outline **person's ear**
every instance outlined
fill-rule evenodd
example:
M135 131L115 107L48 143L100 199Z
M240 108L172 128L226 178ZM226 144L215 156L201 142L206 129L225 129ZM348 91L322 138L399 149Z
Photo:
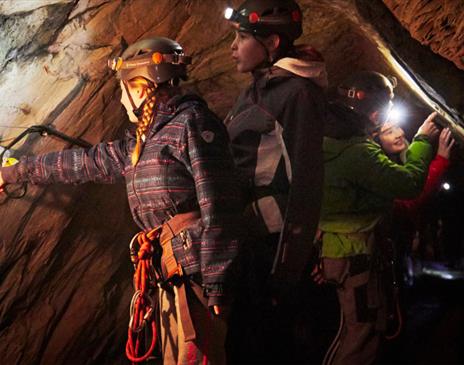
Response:
M369 120L375 124L378 124L379 122L380 113L379 111L375 111L369 114Z
M128 87L129 91L131 94L133 98L141 99L145 97L147 93L146 88L146 87L140 84L135 83L131 83L129 80Z
M146 95L146 87L140 86L138 87L137 87L136 91L138 98L142 98L141 99L145 97Z
M276 34L273 34L266 38L266 45L268 49L271 54L275 52L279 47L281 43L281 41L280 36Z

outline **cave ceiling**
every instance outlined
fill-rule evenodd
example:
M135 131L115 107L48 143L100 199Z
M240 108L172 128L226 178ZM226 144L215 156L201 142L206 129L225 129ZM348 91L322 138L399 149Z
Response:
M0 139L3 147L27 126L42 124L52 125L63 133L95 143L119 137L128 123L119 103L120 92L113 74L106 67L107 58L120 54L124 46L146 36L159 35L177 39L194 59L187 87L202 95L219 116L224 117L249 77L236 72L230 55L231 31L221 17L226 4L238 5L241 1L188 0L1 0L0 6ZM123 363L123 350L130 296L130 267L126 244L135 230L129 214L123 186L83 186L30 187L24 199L2 201L0 207L0 275L0 356L8 363L53 364L80 363ZM431 111L405 83L391 62L392 55L401 61L433 96L458 117L464 113L464 2L460 0L299 0L304 13L304 35L298 42L311 44L322 53L326 61L330 84L334 86L351 72L358 70L373 70L397 76L400 81L397 90L398 98L410 107L410 125L415 126ZM70 147L68 143L48 137L31 136L15 153L38 153Z

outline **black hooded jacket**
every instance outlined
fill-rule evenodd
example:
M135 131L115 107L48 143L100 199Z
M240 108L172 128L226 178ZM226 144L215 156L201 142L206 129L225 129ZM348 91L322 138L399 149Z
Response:
M284 60L279 62L283 67L275 66L255 74L253 82L240 96L225 121L230 137L233 156L239 172L242 189L248 202L246 217L253 234L263 237L271 233L280 233L280 240L277 250L274 268L274 277L281 281L297 280L307 260L319 219L322 191L323 170L322 149L323 125L326 104L324 90L313 81L320 81L321 71L315 67L304 77L288 70Z

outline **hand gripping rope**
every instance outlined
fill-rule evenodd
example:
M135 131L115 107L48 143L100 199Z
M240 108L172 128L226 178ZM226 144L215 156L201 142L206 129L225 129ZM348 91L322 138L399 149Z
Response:
M128 331L128 340L126 346L126 355L128 359L134 363L142 362L148 359L152 354L156 344L157 336L155 320L155 305L154 300L151 295L156 286L156 275L154 267L152 263L152 258L154 251L153 242L159 239L161 231L161 226L147 233L141 232L134 236L130 244L130 249L131 259L135 267L134 280L134 286L135 292L131 301L130 312L130 319ZM151 342L149 345L144 342L151 337ZM138 251L133 247L138 244Z

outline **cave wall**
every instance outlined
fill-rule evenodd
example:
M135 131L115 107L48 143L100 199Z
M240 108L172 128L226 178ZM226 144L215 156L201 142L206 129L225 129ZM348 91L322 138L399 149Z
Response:
M392 0L384 0L385 4L402 24L404 28L408 30L412 37L424 45L428 46L432 51L453 62L459 69L464 70L464 2L457 0L447 0L439 1L417 0L404 1Z
M36 124L50 124L67 134L95 143L119 137L128 123L119 103L120 92L117 81L105 65L108 57L120 54L123 46L150 35L161 35L177 39L194 58L190 80L186 86L204 96L214 110L223 118L248 79L247 75L236 74L229 50L233 35L221 16L227 2L237 5L241 1L189 0L46 0L23 1L5 0L0 2L0 144L4 146L25 127ZM29 187L26 197L20 200L1 199L0 204L0 357L8 364L126 364L123 353L131 291L131 268L128 252L128 243L136 228L131 220L122 184L107 186L86 184L79 186ZM378 49L379 45L393 48L458 110L462 111L462 34L463 18L449 4L459 3L436 0L397 2L372 0L300 0L304 15L304 35L299 42L311 44L320 50L326 59L330 84L335 85L349 73L358 70L371 69L390 74L395 72ZM34 135L16 149L16 155L45 152L71 147L60 140ZM399 85L398 94L413 105L420 105L404 84ZM448 13L450 26L443 33L438 18L444 19ZM416 59L417 52L424 52L428 57ZM420 111L418 121L426 111Z
M461 33L455 33L464 23L464 13L456 6L452 6L447 1L448 6L442 6L444 2L432 2L437 6L433 6L431 2L422 2L421 7L413 1L408 7L401 6L402 12L397 14L389 11L388 7L376 6L375 2L367 0L357 0L356 4L362 19L372 27L381 39L375 36L376 42L381 43L406 65L409 71L420 83L422 88L426 90L436 100L443 104L457 118L463 121L464 109L464 99L462 95L462 85L464 85L464 72L462 72L462 65L454 63L447 59L438 55L434 49L420 43L417 37L417 29L423 29L419 22L425 22L437 24L436 19L449 19L453 27L444 27L442 31L436 26L428 31L429 39L440 39L441 49L447 49L449 54L452 48L455 55L464 52L464 45ZM401 96L407 100L407 104L414 104L415 111L424 116L432 111L408 95L404 95L403 91L410 92L407 88L401 87L399 91ZM411 20L407 28L402 27L405 17ZM424 11L429 14L429 18L424 18ZM412 17L413 13L418 13L418 17ZM461 37L460 44L456 41ZM426 29L429 24L423 24ZM430 11L431 7L435 11ZM428 12L422 8L428 9Z

